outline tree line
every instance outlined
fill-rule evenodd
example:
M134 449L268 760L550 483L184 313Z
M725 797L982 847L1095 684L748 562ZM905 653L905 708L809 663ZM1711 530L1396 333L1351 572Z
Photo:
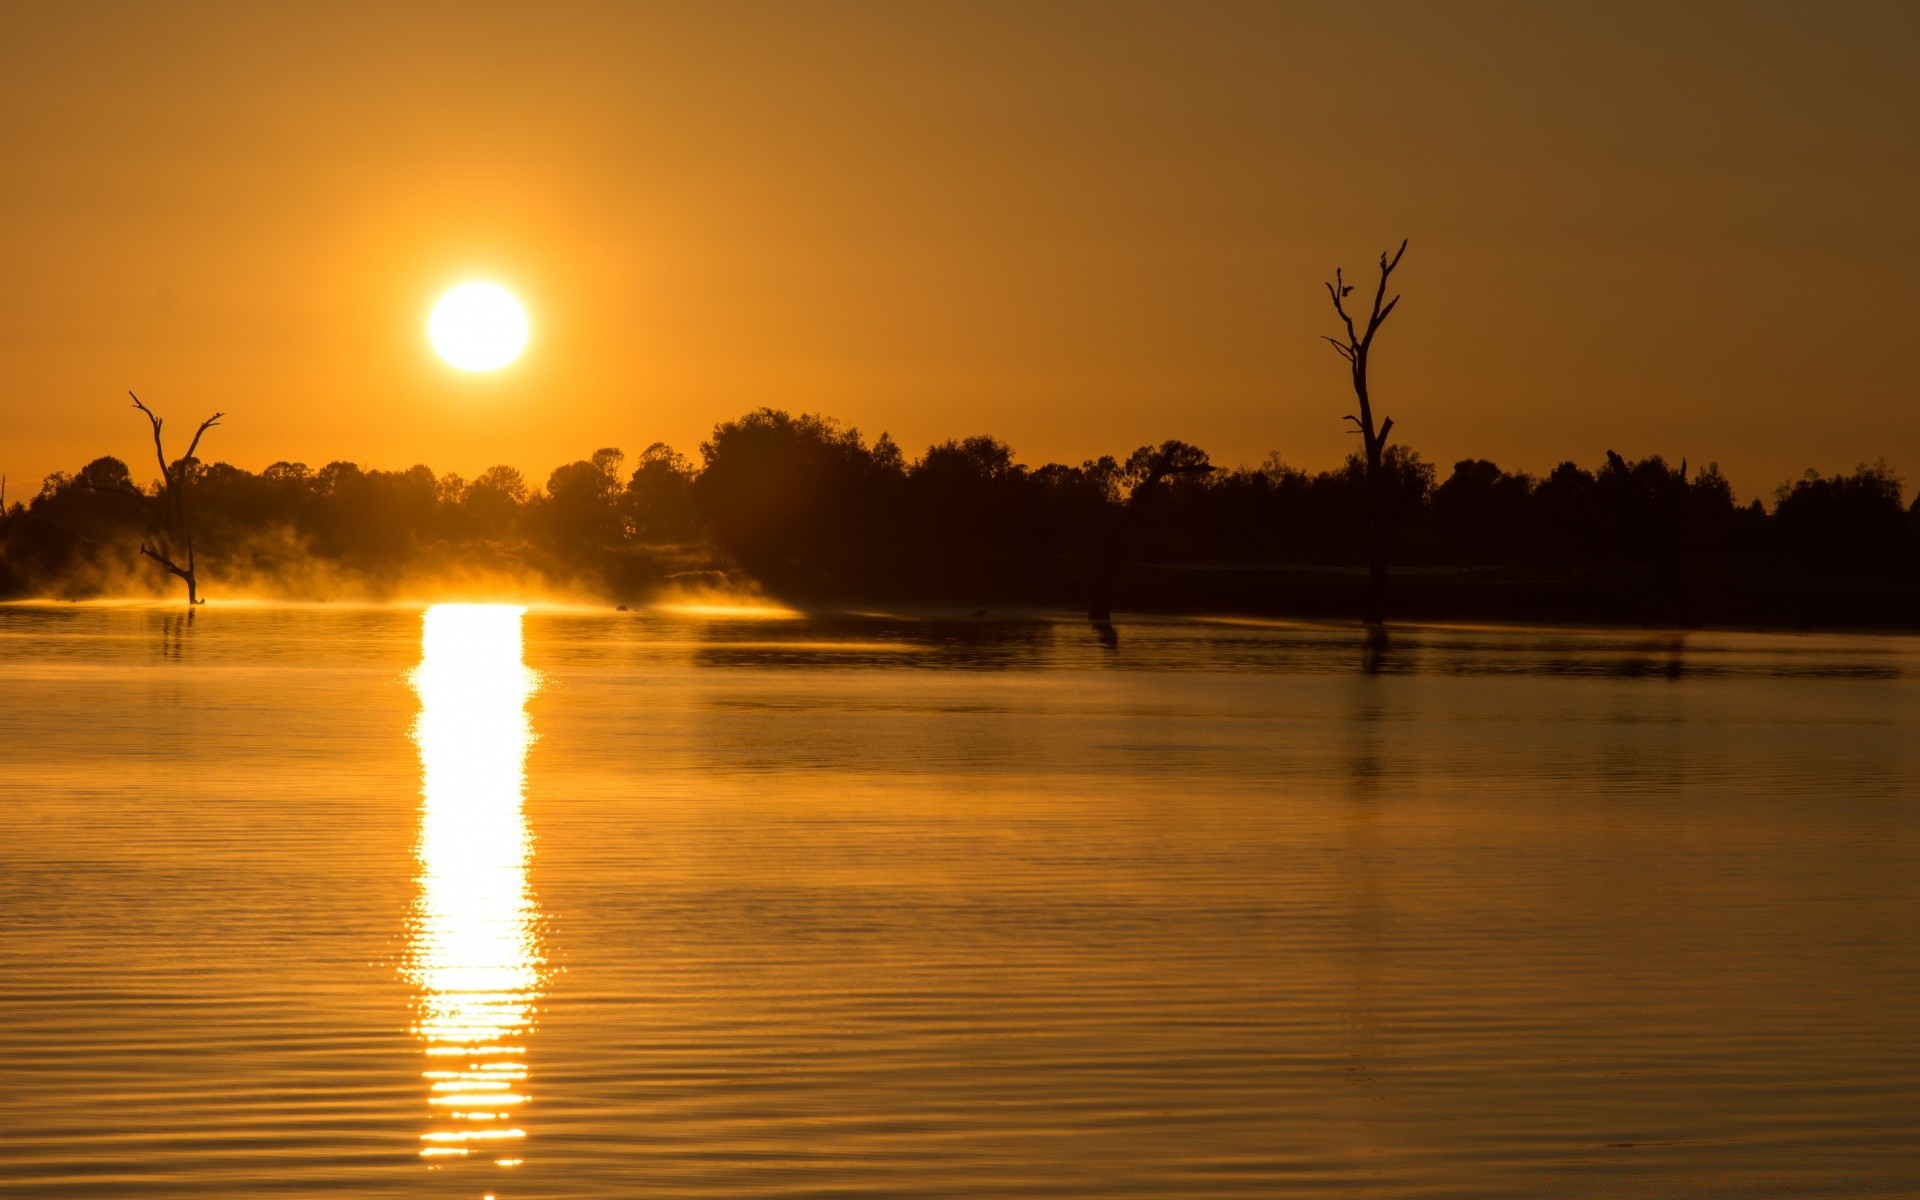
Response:
M1388 517L1395 566L1393 609L1403 615L1910 624L1920 563L1920 501L1905 507L1900 478L1884 464L1784 483L1769 504L1739 500L1719 469L1608 453L1590 468L1569 461L1538 477L1481 459L1460 460L1443 479L1403 442L1316 472L1280 460L1223 470L1200 448L1177 440L1073 464L1023 465L1007 442L985 435L936 443L910 459L887 434L871 441L834 418L763 408L717 425L694 461L658 442L631 461L611 447L554 469L539 487L504 465L469 480L418 466L396 471L278 461L261 472L185 457L145 484L116 456L48 477L33 497L0 510L0 591L58 597L158 589L169 575L140 569L142 550L157 558L154 509L191 502L191 548L206 584L297 596L396 595L433 580L509 578L631 601L679 584L753 584L787 601L989 605L1232 609L1367 614L1382 512Z
M200 425L183 457L166 456L161 418L133 398L150 424L160 479L142 489L122 460L107 456L46 480L31 502L0 507L0 594L77 595L140 589L128 572L131 545L198 596L198 563L250 590L318 598L470 583L560 587L631 599L685 585L756 587L793 601L1080 605L1099 623L1116 607L1244 609L1387 618L1391 562L1401 563L1391 605L1406 616L1876 625L1920 625L1920 502L1903 509L1901 479L1884 464L1782 484L1770 509L1755 498L1742 506L1715 464L1692 472L1657 455L1633 462L1610 450L1592 470L1566 461L1539 478L1480 459L1459 460L1444 480L1406 444L1390 442L1395 420L1376 410L1368 374L1377 335L1402 300L1388 286L1408 244L1380 257L1371 302L1348 308L1354 289L1339 269L1325 285L1341 332L1324 338L1347 364L1361 445L1338 469L1309 473L1272 456L1260 467L1221 470L1201 448L1175 439L1078 464L1022 465L1007 442L984 435L935 444L911 460L885 432L875 442L830 417L763 408L716 426L697 467L665 443L650 445L631 470L612 447L555 469L538 489L512 467L494 466L471 481L416 466L402 472L279 461L258 474L195 456L218 413Z

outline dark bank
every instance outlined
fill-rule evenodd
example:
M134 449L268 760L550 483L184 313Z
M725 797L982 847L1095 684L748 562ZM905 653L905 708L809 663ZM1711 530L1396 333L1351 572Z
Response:
M981 435L931 445L912 459L885 433L872 440L830 417L765 408L717 425L698 463L657 442L632 463L611 447L555 469L539 487L500 465L468 480L420 465L397 471L280 461L257 473L219 461L179 463L191 503L204 590L318 600L392 596L462 578L507 579L618 603L640 601L688 586L754 587L791 604L1033 605L1359 617L1368 601L1368 467L1358 452L1335 470L1304 471L1273 454L1260 466L1217 469L1203 449L1175 440L1073 464L1023 465L1007 442ZM1461 460L1443 477L1404 444L1383 453L1382 484L1397 515L1387 615L1401 619L1560 620L1644 625L1891 628L1920 626L1920 503L1905 505L1901 478L1885 463L1781 484L1769 498L1739 497L1717 467L1607 455L1591 468L1566 461L1539 478L1479 459ZM12 597L162 594L170 578L139 557L149 522L126 493L164 503L165 485L140 486L122 459L106 456L55 476L0 515L0 592Z

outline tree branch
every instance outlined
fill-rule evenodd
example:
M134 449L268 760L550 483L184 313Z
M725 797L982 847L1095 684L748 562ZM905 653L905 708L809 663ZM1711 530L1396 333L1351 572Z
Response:
M1353 351L1349 345L1329 335L1321 335L1341 356L1351 362L1353 358Z
M179 567L167 556L152 548L143 540L139 548L141 553L159 563L172 574L184 580L191 580L190 572Z
M1404 240L1389 262L1388 255L1384 252L1380 255L1381 276L1372 310L1378 315L1385 291L1388 278L1404 254L1409 239Z
M1381 272L1368 323L1366 335L1362 342L1363 349L1369 346L1374 335L1401 298L1397 295L1383 307L1388 280L1407 248L1408 239L1403 239L1401 246L1392 254L1391 261L1384 251L1380 257Z
M171 480L169 466L165 456L161 438L162 420L140 401L136 394L129 390L135 406L147 416L151 423L155 449L163 480Z
M1352 288L1344 283L1342 268L1336 268L1336 280L1326 284L1333 301L1336 312L1342 320L1347 330L1350 345L1358 347L1359 341L1353 321L1344 308L1343 297L1351 292Z
M224 413L218 411L201 424L195 434L182 461L194 460L198 445L205 432L210 428L218 424Z

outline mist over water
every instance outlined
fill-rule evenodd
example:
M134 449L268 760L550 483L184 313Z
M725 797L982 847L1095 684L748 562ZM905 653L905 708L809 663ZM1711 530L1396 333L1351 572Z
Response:
M1260 621L1123 620L1108 639L1078 620L759 616L696 603L649 614L513 608L0 607L0 1190L39 1196L1167 1196L1906 1195L1920 1190L1920 643L1901 638L1426 628L1370 639L1357 629Z

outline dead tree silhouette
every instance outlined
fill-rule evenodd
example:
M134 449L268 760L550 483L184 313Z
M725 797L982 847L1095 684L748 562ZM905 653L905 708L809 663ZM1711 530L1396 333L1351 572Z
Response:
M1368 361L1375 334L1400 301L1400 295L1386 300L1388 280L1408 246L1405 238L1397 251L1380 255L1380 279L1362 333L1345 307L1344 300L1355 289L1344 283L1342 271L1337 268L1335 280L1326 284L1334 307L1345 328L1345 339L1322 335L1348 363L1359 412L1343 418L1354 423L1363 438L1366 496L1364 536L1369 575L1363 618L1368 625L1385 621L1389 555L1394 527L1400 507L1396 497L1387 495L1389 485L1382 459L1394 423L1391 417L1384 418L1376 428L1368 385Z
M119 489L139 502L156 536L151 543L144 536L139 547L141 554L152 559L186 584L190 606L200 604L193 537L187 493L199 443L208 429L217 425L225 413L217 412L200 424L184 456L169 464L162 442L162 420L130 391L134 406L147 416L151 424L154 446L161 473L157 494L150 497L129 485ZM184 547L185 566L180 565L177 556Z

